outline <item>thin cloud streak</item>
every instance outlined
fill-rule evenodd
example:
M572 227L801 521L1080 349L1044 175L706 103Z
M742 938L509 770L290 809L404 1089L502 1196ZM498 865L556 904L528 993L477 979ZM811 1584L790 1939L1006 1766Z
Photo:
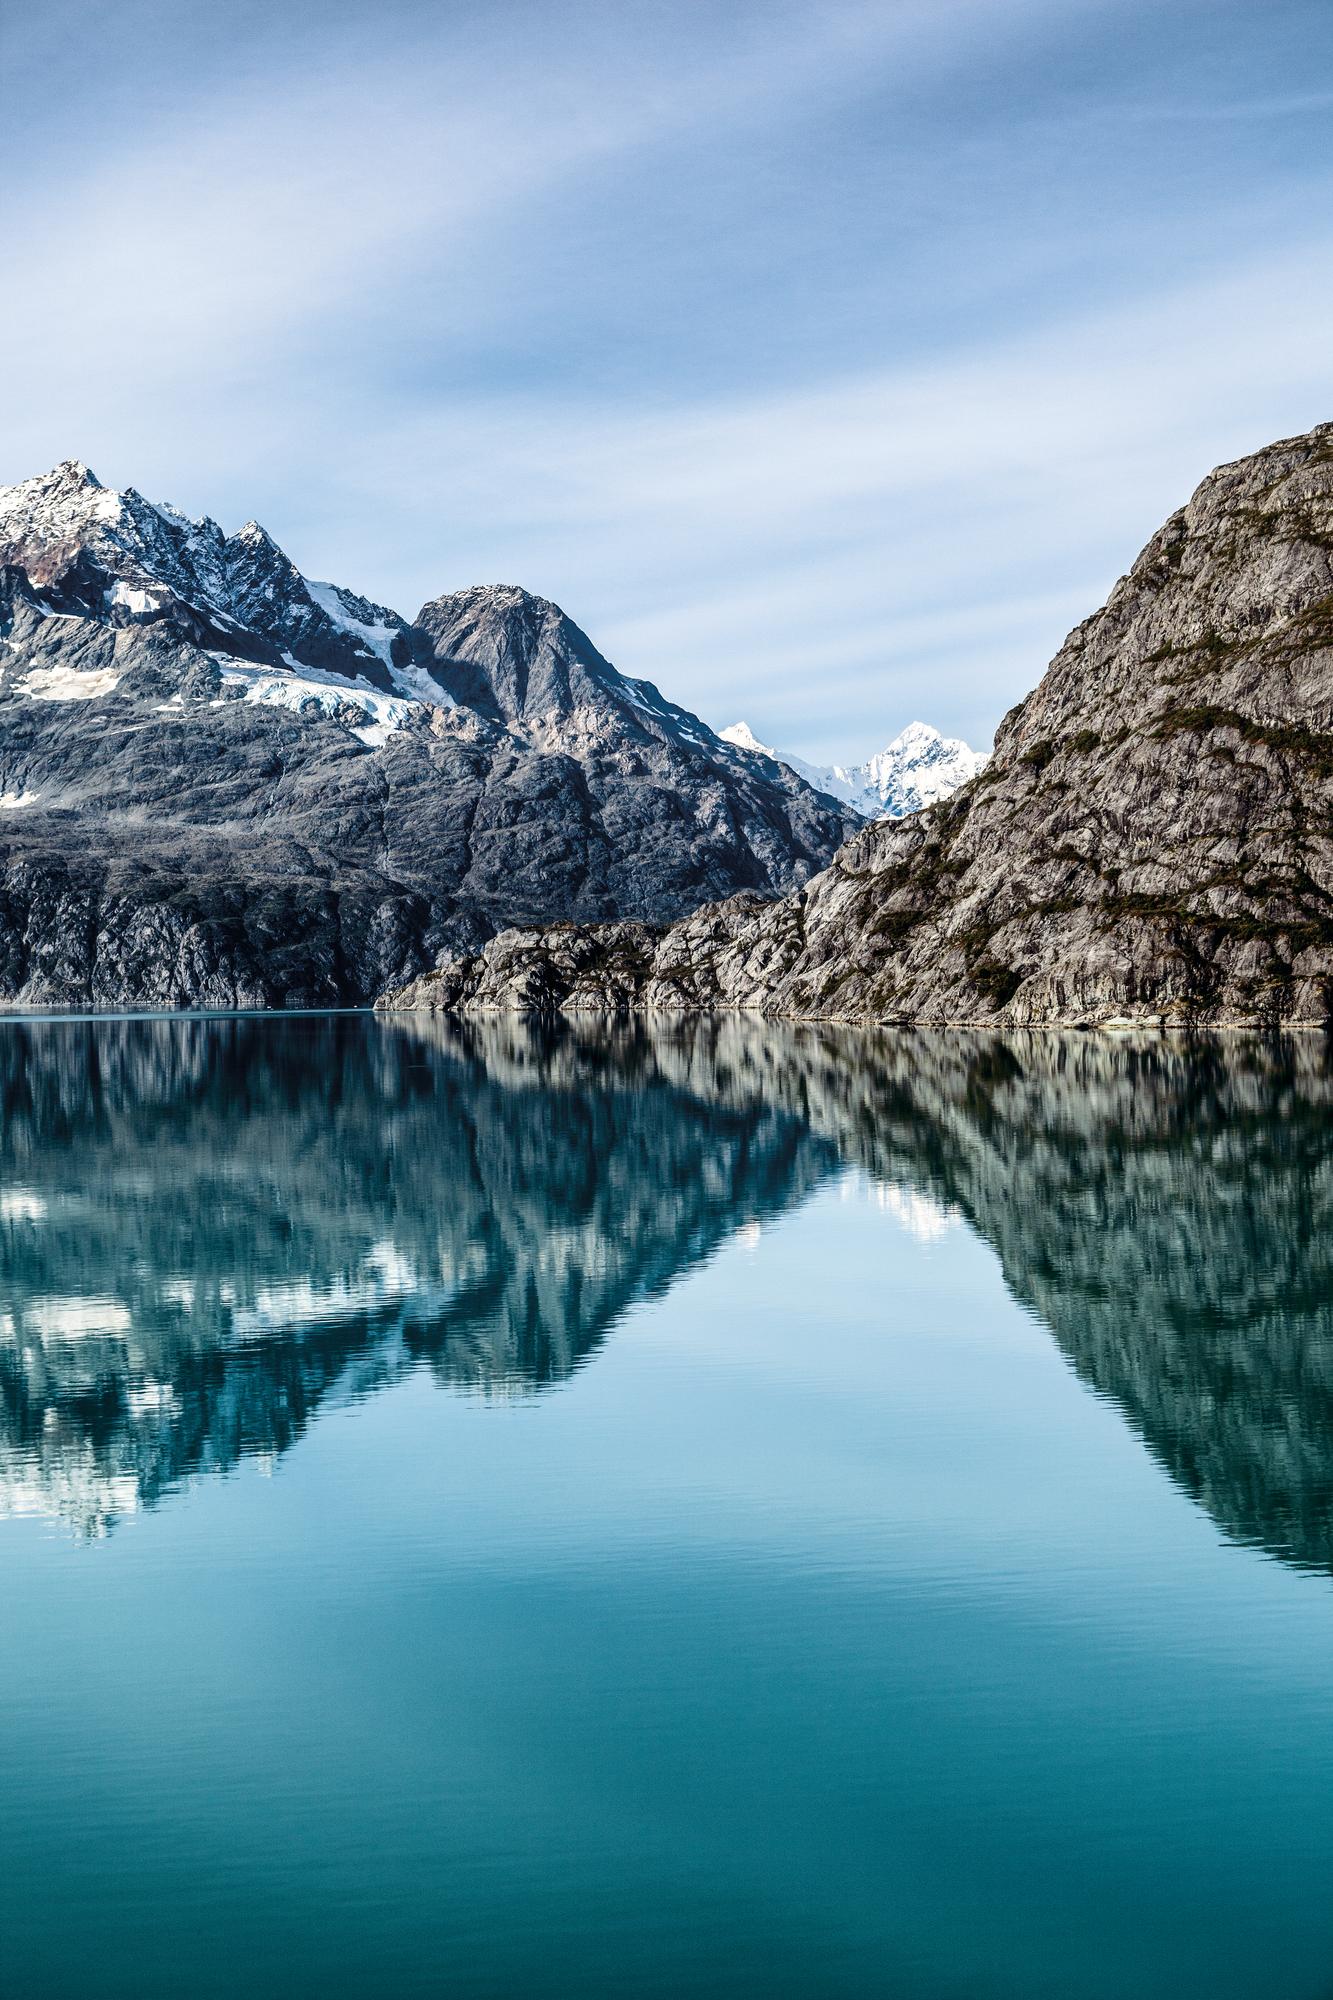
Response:
M635 13L601 4L390 6L382 16L341 5L312 60L297 14L278 1L251 21L258 58L195 73L184 27L136 123L98 117L97 79L84 83L93 144L70 146L70 104L8 120L12 293L0 326L0 366L14 387L0 444L0 479L77 454L107 477L235 523L256 512L301 563L412 612L424 597L478 580L517 580L560 600L614 659L720 723L743 711L762 734L818 757L873 750L914 712L981 742L1164 515L1212 464L1333 413L1328 152L1300 147L1281 124L1253 142L1206 128L1257 125L1283 100L1314 119L1326 94L1287 88L1281 48L1311 48L1319 17L1301 0L1278 0L1255 37L1243 9L1111 4L893 4L743 5L720 16L664 1ZM1112 143L1117 131L1170 125L1179 101L1200 133ZM1209 16L1213 64L1201 81L1191 24Z
M714 717L719 679L753 707L761 689L781 724L809 715L801 740L821 753L874 725L918 670L947 725L987 737L1000 713L1031 686L1072 620L1091 610L1149 535L1213 463L1332 415L1324 324L1333 305L1333 245L1322 239L1283 259L1252 264L1167 298L1050 327L1001 349L785 397L608 419L588 410L450 408L367 451L392 471L394 491L415 490L454 585L464 583L497 545L516 558L507 571L564 600L619 662ZM968 613L983 604L1005 644L987 646ZM813 688L829 713L828 734L810 731ZM1256 347L1273 359L1273 383L1254 379ZM440 495L439 465L450 467L447 496Z

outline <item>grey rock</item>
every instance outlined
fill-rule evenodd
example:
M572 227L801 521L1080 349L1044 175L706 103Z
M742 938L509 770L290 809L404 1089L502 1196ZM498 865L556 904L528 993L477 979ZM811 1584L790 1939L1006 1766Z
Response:
M477 588L427 604L415 625L350 591L308 581L253 522L235 536L101 485L73 462L0 494L0 1005L317 1006L363 1001L429 967L443 950L473 950L500 928L537 919L670 921L731 890L781 894L825 865L857 818L790 772L743 755L647 683L625 680L556 606L513 587Z
M1333 1017L1333 424L1216 470L1150 542L1103 608L1072 633L1035 690L1003 719L989 767L940 806L854 836L824 873L780 900L741 897L698 910L614 963L615 1005L675 1009L717 1006L802 1017L930 1024L1320 1025ZM398 997L415 1005L517 1007L534 985L541 936L499 940ZM563 934L550 951L544 987L554 1005L586 1005L581 966ZM522 964L524 992L506 973Z

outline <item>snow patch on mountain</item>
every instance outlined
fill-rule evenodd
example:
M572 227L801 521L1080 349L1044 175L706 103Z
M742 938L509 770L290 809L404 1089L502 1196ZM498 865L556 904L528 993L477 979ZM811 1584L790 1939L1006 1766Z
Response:
M220 677L225 693L219 698L282 707L300 716L314 709L342 723L368 747L380 747L425 706L419 701L386 694L364 682L351 682L341 676L303 667L289 657L287 673L237 662L228 655L211 655L222 669ZM358 723L349 718L358 712L364 719Z
M354 615L349 605L356 602L351 594L332 584L305 579L305 588L313 602L326 613L333 623L360 640L388 666L392 667L392 645L400 628L397 624L386 622L368 622Z
M148 591L118 580L105 595L109 606L126 610L133 616L142 617L150 615L162 609L161 600Z
M30 698L47 702L71 702L97 699L114 691L123 677L112 669L94 669L83 671L68 667L61 667L35 668L14 683L16 689Z
M394 688L406 698L420 705L448 710L458 707L453 698L426 669L415 666L401 667L391 666L389 672Z
M948 739L930 725L917 721L910 724L883 750L861 764L819 766L766 745L757 738L747 722L741 721L719 732L723 740L740 749L781 762L815 788L843 802L869 820L900 818L940 802L985 768L989 754L975 751L960 739Z

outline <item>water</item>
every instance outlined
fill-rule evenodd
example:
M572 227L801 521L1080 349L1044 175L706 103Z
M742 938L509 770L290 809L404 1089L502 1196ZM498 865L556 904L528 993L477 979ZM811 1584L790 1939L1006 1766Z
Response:
M208 1996L900 1996L902 2000L1328 1999L1333 1989L1333 1075L1321 1040L1183 1046L1073 1037L841 1036L728 1023L558 1033L322 1017L0 1025L0 1991L6 2000L208 2000Z

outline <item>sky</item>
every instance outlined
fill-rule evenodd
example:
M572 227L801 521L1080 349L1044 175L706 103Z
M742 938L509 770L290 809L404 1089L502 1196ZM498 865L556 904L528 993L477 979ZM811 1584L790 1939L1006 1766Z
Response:
M6 191L7 280L0 318L0 482L81 457L102 478L235 527L256 516L308 574L346 584L411 616L427 598L477 582L518 582L559 602L613 661L721 727L743 716L765 741L814 758L862 758L917 716L978 745L1212 465L1333 417L1333 9L1326 0L384 0L45 0L40 8L0 2L0 171Z

